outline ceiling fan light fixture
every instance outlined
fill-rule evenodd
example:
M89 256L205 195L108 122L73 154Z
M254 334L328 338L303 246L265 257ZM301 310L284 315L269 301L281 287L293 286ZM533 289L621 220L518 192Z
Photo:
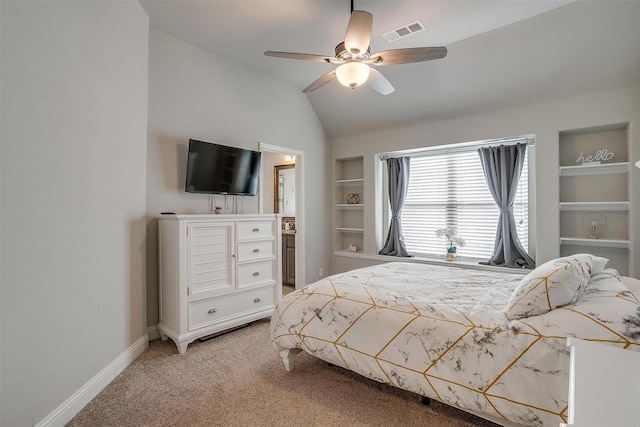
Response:
M370 73L370 67L366 64L359 62L355 62L351 61L341 65L336 70L336 77L341 84L347 87L354 88L366 82Z

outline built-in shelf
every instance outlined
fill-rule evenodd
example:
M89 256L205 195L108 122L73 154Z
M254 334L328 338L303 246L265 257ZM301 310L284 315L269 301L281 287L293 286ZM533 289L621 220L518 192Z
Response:
M341 250L336 250L335 252L334 250L334 255L349 257L359 257L363 255L362 251L352 252L353 251Z
M619 248L628 249L630 246L630 240L599 239L577 238L563 237L560 240L561 245L570 245L581 246L598 247L615 248Z
M560 202L559 207L560 211L605 211L612 212L616 211L621 212L629 210L630 204L628 201L614 201L612 202Z
M358 204L336 204L336 209L362 209L364 208L364 204L360 204L362 203Z
M609 163L599 164L585 163L581 165L573 166L563 166L559 168L559 173L560 177L571 176L600 175L607 175L628 173L630 169L629 162L620 162L616 163Z
M334 193L334 230L334 250L339 253L351 253L346 248L356 248L359 253L364 250L364 214L366 201L364 197L364 157L355 157L335 159L334 168L334 178L335 182Z
M336 227L336 232L341 233L351 233L360 234L364 233L364 229L360 228L350 228L338 227L337 229Z
M562 131L559 136L559 244L559 252L561 256L568 256L580 252L588 252L608 259L608 267L616 269L622 275L634 275L636 270L632 254L632 223L634 218L631 197L633 193L633 182L630 178L631 169L628 123L619 123L610 125ZM603 161L582 164L576 163L585 159ZM590 233L602 238L594 239L587 238Z
M360 178L358 179L342 179L336 180L336 185L339 186L359 186L364 184L364 179Z

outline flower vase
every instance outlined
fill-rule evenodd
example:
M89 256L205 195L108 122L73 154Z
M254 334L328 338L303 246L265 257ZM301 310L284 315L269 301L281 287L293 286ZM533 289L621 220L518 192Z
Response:
M451 242L450 246L447 250L447 252L445 258L446 261L453 261L456 259L457 247L453 245L453 242Z

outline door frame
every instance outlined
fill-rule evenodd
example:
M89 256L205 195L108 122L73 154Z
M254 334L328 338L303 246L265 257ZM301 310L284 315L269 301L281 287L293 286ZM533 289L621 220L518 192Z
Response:
M306 281L305 269L303 260L305 259L305 232L306 220L304 206L304 188L305 178L304 159L305 161L304 151L289 148L260 142L259 149L262 152L268 152L296 156L295 166L296 172L296 222L295 245L296 249L295 266L295 289L303 288L302 281ZM264 214L263 187L265 184L264 173L259 181L259 212ZM273 186L273 182L269 179L268 184Z

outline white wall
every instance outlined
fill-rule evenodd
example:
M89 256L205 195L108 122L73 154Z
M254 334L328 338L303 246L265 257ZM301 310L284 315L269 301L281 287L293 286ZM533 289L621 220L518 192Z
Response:
M1 152L1 317L1 426L32 426L44 419L133 344L146 336L145 297L145 210L148 18L136 1L77 2L61 1L31 2L2 2L1 7Z
M209 196L185 193L184 188L187 148L189 138L257 150L260 142L304 151L307 160L305 164L306 186L299 190L306 192L305 205L308 226L303 231L307 242L311 242L306 249L307 282L316 281L319 267L328 268L330 262L326 215L326 187L329 164L328 140L323 129L305 96L299 90L160 32L151 29L149 43L149 117L147 171L147 242L148 324L153 327L158 321L157 232L157 215L164 211L180 213L209 213ZM259 213L257 197L243 197L244 213Z
M388 151L532 134L536 135L535 158L535 169L531 175L535 188L535 222L532 226L534 235L530 237L530 245L535 244L534 256L539 263L559 256L558 171L558 147L560 131L629 122L632 162L640 160L640 87L636 87L597 92L550 102L437 122L345 138L332 140L332 158L341 158L364 155L365 165L365 193L373 194L375 154ZM332 273L371 264L375 262L334 256L332 263ZM373 204L367 204L365 212L365 240L370 243L375 240L375 218ZM636 217L640 211L640 169L633 168L631 178L634 190L631 199ZM640 275L640 225L634 220L633 228L635 276Z

